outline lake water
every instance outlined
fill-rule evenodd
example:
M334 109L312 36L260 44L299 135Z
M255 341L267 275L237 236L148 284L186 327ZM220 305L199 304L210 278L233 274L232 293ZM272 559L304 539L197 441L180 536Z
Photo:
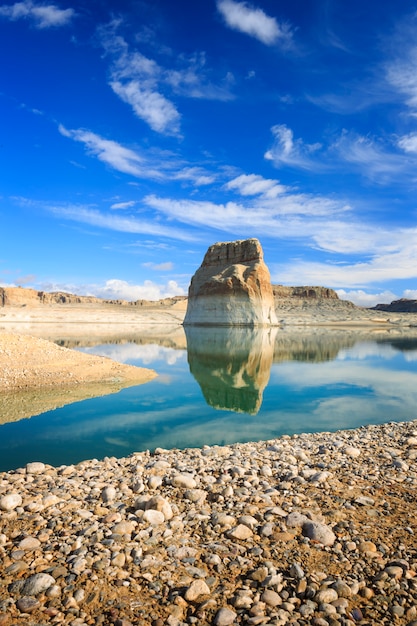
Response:
M86 352L108 356L119 361L155 369L160 375L150 383L126 389L119 393L75 403L25 419L0 425L0 471L21 467L30 461L37 460L56 465L75 463L85 459L127 455L135 451L156 448L181 448L269 439L285 434L331 431L375 423L413 419L417 417L417 336L370 335L336 331L288 333L279 329L251 331L247 329L212 329L192 328L186 331L187 349L165 346L163 340L147 343L141 338L77 348Z

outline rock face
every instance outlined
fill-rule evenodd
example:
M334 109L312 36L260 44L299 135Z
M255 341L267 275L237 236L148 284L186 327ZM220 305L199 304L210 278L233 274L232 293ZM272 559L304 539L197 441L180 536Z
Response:
M373 306L373 310L377 310L389 312L409 312L413 313L417 312L417 300L411 299L407 299L403 298L398 300L393 301L389 304L379 304L374 307Z
M314 300L325 299L339 300L337 293L332 289L320 286L294 286L272 285L273 292L276 299L283 298L289 298L312 299Z
M250 239L215 244L208 249L202 264L193 277L189 288L187 312L184 321L184 325L264 326L277 324L274 299L269 271L263 259L263 252L258 239Z

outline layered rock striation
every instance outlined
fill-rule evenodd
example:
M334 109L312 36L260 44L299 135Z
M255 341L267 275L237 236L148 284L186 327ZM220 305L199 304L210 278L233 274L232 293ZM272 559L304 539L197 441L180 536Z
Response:
M266 326L278 324L275 310L275 306L269 271L263 259L262 247L257 239L248 239L214 244L207 250L201 266L193 276L189 289L187 310L183 325Z

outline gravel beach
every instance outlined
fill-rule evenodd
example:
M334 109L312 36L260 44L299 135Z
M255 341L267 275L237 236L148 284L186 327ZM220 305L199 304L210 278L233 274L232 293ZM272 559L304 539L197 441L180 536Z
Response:
M74 466L50 467L38 462L0 476L0 626L43 626L47 624L136 626L229 625L338 625L417 624L416 468L417 448L417 422L364 427L357 430L283 437L272 441L179 451L158 449L119 459L89 460Z

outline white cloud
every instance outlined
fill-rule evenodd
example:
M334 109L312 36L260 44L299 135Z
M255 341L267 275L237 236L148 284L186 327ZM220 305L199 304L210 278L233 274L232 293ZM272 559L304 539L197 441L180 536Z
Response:
M301 139L294 140L293 132L290 128L283 124L272 126L271 131L274 138L274 144L264 155L265 159L273 161L275 167L287 166L314 171L322 169L323 165L318 159L311 156L321 148L321 144L304 144Z
M232 29L239 31L255 38L267 45L272 45L278 43L287 46L291 43L292 35L288 26L284 24L280 25L275 18L268 16L262 9L254 7L244 2L237 2L234 0L218 0L217 7L228 26Z
M403 155L393 152L392 145L385 146L382 142L370 138L352 133L344 132L338 140L333 144L332 148L333 152L337 152L340 157L345 161L350 163L357 167L361 173L376 182L385 182L400 173L403 173L408 166L408 162Z
M124 280L116 279L110 279L101 284L87 284L81 285L58 283L43 283L40 287L41 289L49 292L54 291L62 291L82 295L92 296L104 299L118 299L130 301L142 300L157 300L181 295L185 295L185 290L181 287L173 279L164 284L157 284L150 280L145 280L143 284L133 284Z
M110 208L115 210L131 208L136 205L136 201L124 201L126 202L121 202L115 203L110 206Z
M150 300L157 300L181 295L185 295L185 291L178 285L176 281L172 280L163 285L158 284L146 279L142 285L134 285L123 280L115 279L111 279L101 286L97 285L88 287L93 290L97 297L109 299L123 299L132 301L141 299Z
M401 137L398 141L398 146L403 150L408 153L413 153L417 154L417 133L412 133Z
M88 153L118 171L140 178L162 181L163 180L185 180L198 187L213 183L217 175L200 167L190 166L174 155L156 151L147 154L126 147L113 140L106 139L87 129L66 129L63 125L59 125L58 130L64 136L84 144ZM126 206L117 206L113 205L112 208L126 208Z
M394 293L388 290L378 293L369 293L363 290L351 290L337 289L336 292L341 300L347 300L352 302L358 306L369 308L371 308L381 303L389 303L398 298Z
M73 205L45 205L45 208L62 218L103 228L119 232L125 232L135 234L146 234L154 236L159 236L184 241L192 241L196 239L189 233L174 227L162 225L156 220L152 221L133 217L123 217L118 215L101 213L99 210L83 206Z
M411 299L417 299L417 290L412 290L408 289L404 291L403 296L404 298Z
M322 284L330 287L361 288L365 285L376 284L394 280L417 278L417 229L394 229L386 232L375 229L374 238L369 241L368 247L364 247L362 251L367 253L371 257L369 261L351 262L344 264L334 264L330 262L309 262L296 259L271 270L274 282L282 282L284 276L286 284L297 284L293 281L299 281L299 277L303 275L303 281L307 284ZM349 252L349 239L354 236L354 228L350 231L347 224L346 239L339 240L341 245L346 242L345 249L340 248L334 252ZM331 225L326 236L331 242ZM378 246L378 238L384 245L384 250ZM342 234L336 235L333 245L337 243L338 237L343 236ZM315 239L320 242L320 234L316 234Z
M142 264L145 267L147 267L155 271L171 271L173 268L173 263L171 262L165 262L157 264L150 262Z
M286 192L288 188L280 184L279 181L272 179L266 179L259 175L252 174L248 175L243 174L225 184L225 189L230 190L235 190L243 196L261 195L268 198L274 198Z
M4 17L14 21L21 19L28 19L33 21L36 28L41 29L63 26L69 23L75 15L75 11L71 8L67 9L61 9L55 5L51 4L47 5L38 5L28 0L24 0L23 2L19 2L12 5L4 5L0 7L0 17Z
M131 106L135 114L156 132L167 135L180 136L181 115L172 99L173 94L184 97L212 99L217 100L228 100L232 98L230 87L233 82L233 77L227 73L219 85L213 84L209 78L204 53L194 54L189 57L180 54L176 56L176 67L166 68L137 51L130 51L127 43L117 32L121 21L114 21L106 27L99 29L102 44L106 51L112 58L109 85L122 100Z
M100 160L117 170L140 178L144 177L161 178L161 174L157 170L151 169L143 158L135 151L125 147L114 141L103 138L96 134L90 131L82 129L74 130L67 130L64 126L59 125L59 132L64 136L84 144L90 154L94 155Z
M405 97L405 102L413 111L417 111L417 47L413 41L410 45L401 40L401 44L398 49L402 51L402 55L386 64L386 80L394 89ZM415 39L415 31L413 36Z
M178 135L180 130L180 115L176 108L171 102L155 89L144 86L137 80L132 80L125 83L118 81L111 81L110 85L114 92L125 102L131 105L133 110L137 116L145 121L154 131L165 134Z

